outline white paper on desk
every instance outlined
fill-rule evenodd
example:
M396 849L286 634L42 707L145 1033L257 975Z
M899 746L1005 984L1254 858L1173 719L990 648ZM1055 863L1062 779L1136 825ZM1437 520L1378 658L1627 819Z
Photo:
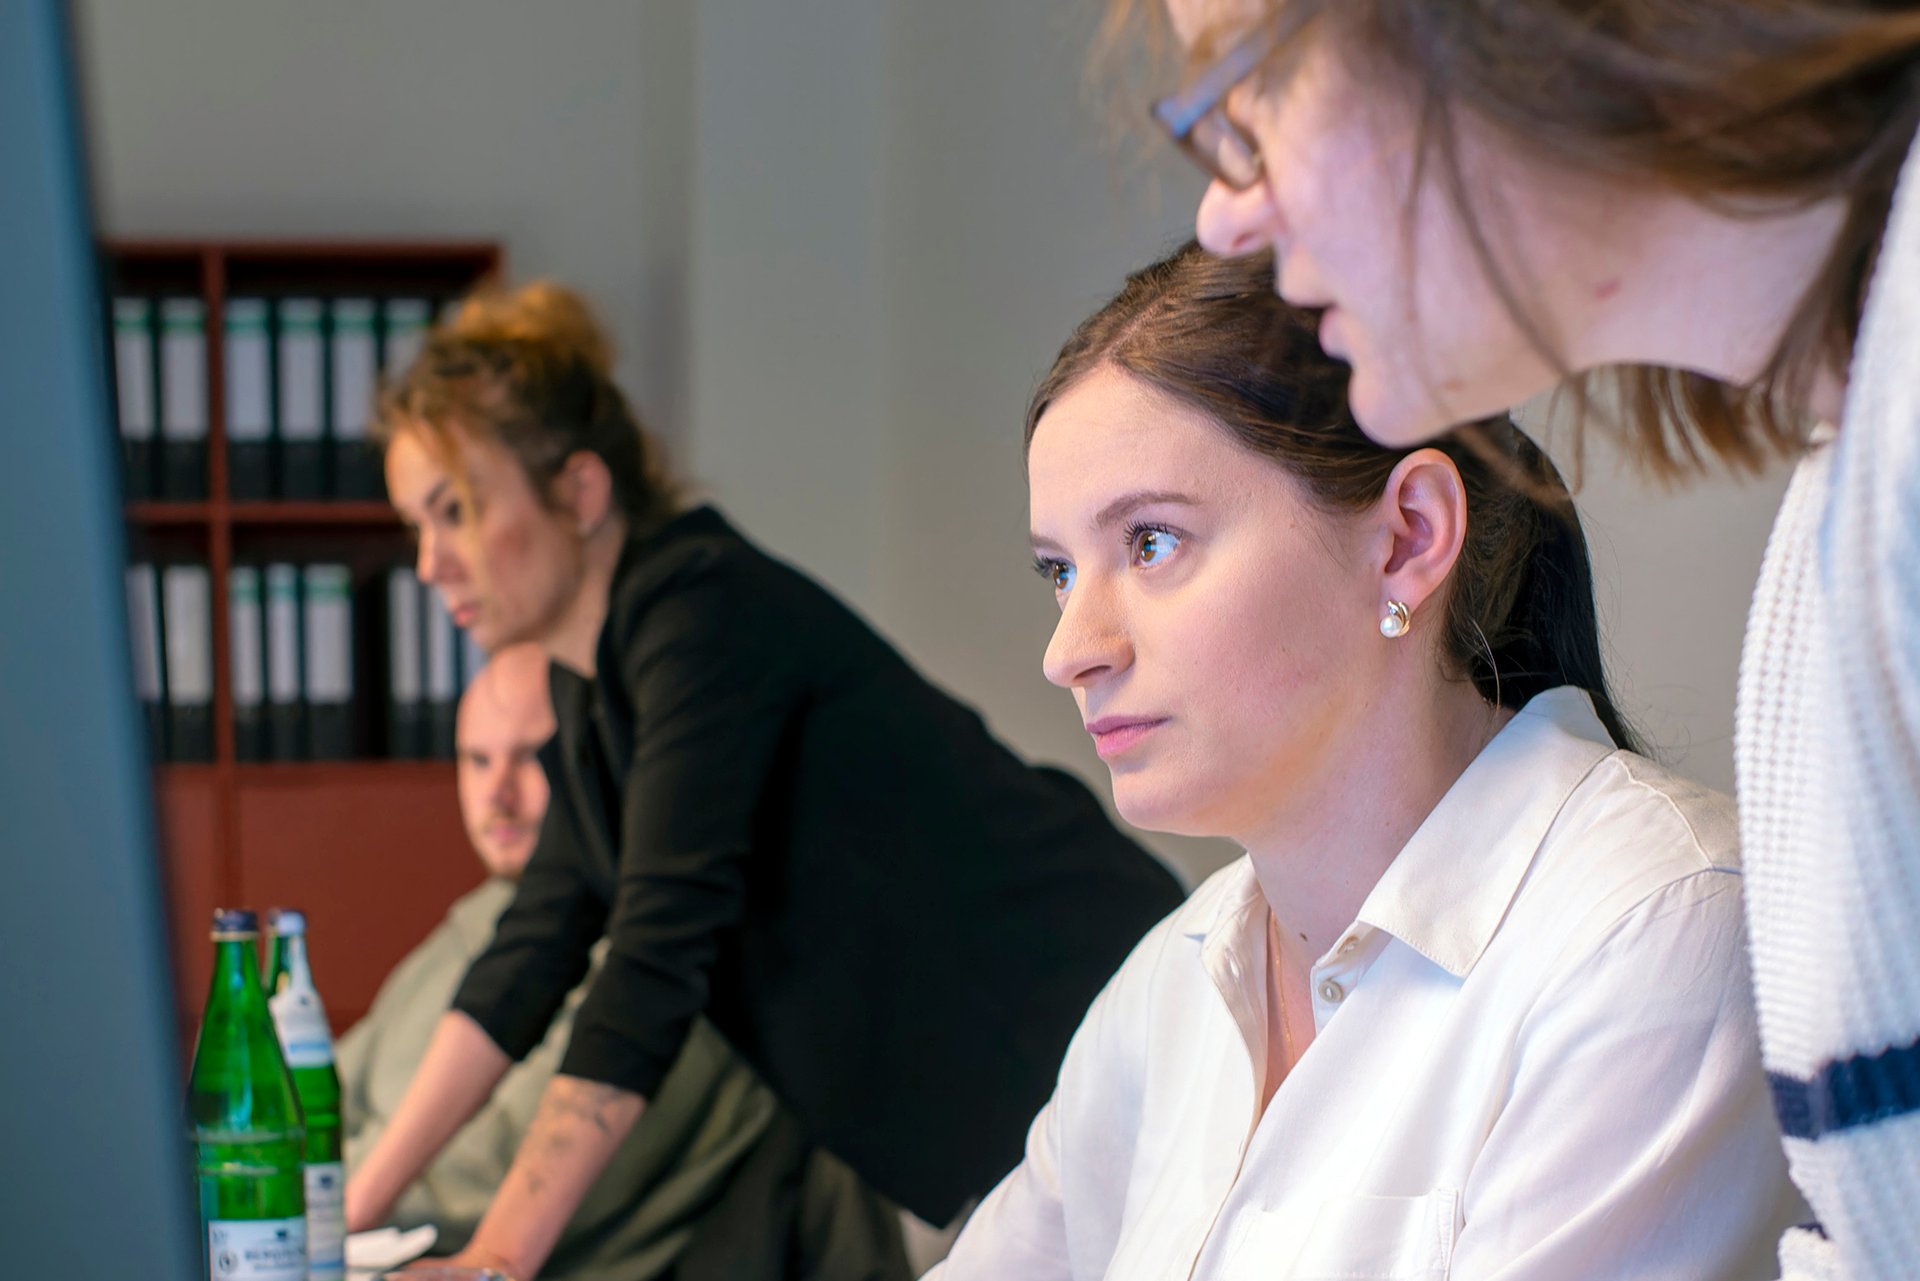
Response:
M397 1268L425 1254L437 1240L437 1230L431 1223L409 1230L387 1227L351 1234L347 1237L345 1248L346 1261L350 1274L356 1276L372 1276L387 1270Z

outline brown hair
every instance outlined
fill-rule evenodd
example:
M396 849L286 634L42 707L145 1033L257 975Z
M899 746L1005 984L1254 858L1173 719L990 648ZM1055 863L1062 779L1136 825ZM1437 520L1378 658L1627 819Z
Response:
M373 436L383 448L400 432L416 431L443 460L457 458L461 433L497 442L513 454L543 500L568 458L582 451L597 455L611 472L614 500L633 530L648 530L669 518L678 506L678 488L665 467L661 449L637 418L611 377L613 350L590 308L578 294L551 281L537 281L512 292L488 285L473 293L430 330L416 359L381 388ZM450 467L461 486L465 474Z
M1866 292L1903 159L1920 124L1920 11L1862 0L1644 0L1517 0L1495 4L1446 4L1420 0L1265 0L1303 39L1320 27L1344 50L1390 70L1409 83L1419 117L1422 165L1436 161L1443 189L1462 215L1490 280L1536 348L1565 373L1566 366L1475 220L1457 156L1460 112L1485 120L1537 157L1572 171L1645 179L1718 208L1794 208L1837 197L1846 204L1843 225L1761 374L1750 386L1734 386L1686 371L1637 367L1595 371L1570 388L1582 409L1609 383L1618 395L1629 441L1652 470L1669 477L1704 471L1710 454L1747 471L1800 449L1805 431L1797 406L1823 368L1844 369L1858 335ZM1126 52L1143 15L1152 28L1147 49L1165 50L1160 0L1110 0L1099 45L1102 63Z
M1311 314L1292 307L1274 294L1271 254L1219 260L1190 242L1171 256L1130 276L1120 293L1074 331L1029 405L1024 432L1029 446L1044 414L1059 396L1096 369L1114 368L1205 414L1243 446L1287 471L1329 513L1354 512L1377 500L1396 465L1415 450L1380 447L1359 428L1346 404L1347 366L1321 352ZM1615 744L1632 749L1636 740L1615 707L1605 681L1587 546L1563 482L1549 458L1503 415L1434 443L1461 471L1468 511L1466 538L1447 584L1439 642L1442 661L1496 704L1516 709L1545 689L1571 684L1587 691Z

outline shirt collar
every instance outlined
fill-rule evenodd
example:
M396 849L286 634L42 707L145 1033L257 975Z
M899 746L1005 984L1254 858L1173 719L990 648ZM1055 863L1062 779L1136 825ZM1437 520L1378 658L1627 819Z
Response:
M1561 686L1532 698L1477 756L1422 823L1362 903L1356 922L1390 933L1458 978L1467 976L1496 933L1552 823L1578 784L1615 749L1586 692ZM1259 940L1266 904L1249 860L1238 860L1208 926L1188 936L1224 952L1249 952Z
M1478 961L1503 920L1546 835L1570 795L1593 769L1615 749L1586 692L1570 686L1541 692L1518 711L1456 781L1402 849L1364 901L1356 919L1390 933L1455 976L1464 978Z

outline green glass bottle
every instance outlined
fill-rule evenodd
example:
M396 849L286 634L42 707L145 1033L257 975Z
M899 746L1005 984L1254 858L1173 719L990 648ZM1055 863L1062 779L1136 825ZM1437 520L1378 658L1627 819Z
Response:
M311 975L304 914L285 908L269 912L269 928L272 938L269 985L269 1004L305 1122L304 1162L309 1281L341 1281L345 1274L345 1220L340 1089L328 1022Z
M209 1281L304 1281L307 1274L305 1200L301 1163L303 1136L301 1115L259 978L256 958L258 923L252 911L220 910L213 915L214 970L189 1080L188 1106Z

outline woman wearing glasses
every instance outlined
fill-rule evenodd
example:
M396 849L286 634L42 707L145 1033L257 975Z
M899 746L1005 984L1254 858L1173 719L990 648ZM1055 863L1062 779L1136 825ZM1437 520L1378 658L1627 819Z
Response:
M968 1221L939 1281L1162 1281L1166 1278L1750 1279L1796 1210L1754 1049L1730 805L1633 754L1604 687L1585 544L1552 465L1504 417L1479 424L1477 444L1394 450L1370 443L1343 406L1344 367L1317 351L1307 318L1271 294L1269 260L1217 260L1193 246L1137 276L1068 342L1027 415L1032 540L1063 612L1045 659L1049 679L1072 690L1111 774L1118 809L1139 826L1235 839L1247 849L1144 940L1087 1015L1017 1168Z
M1026 766L821 587L749 543L712 507L685 505L611 376L608 346L579 298L552 285L472 298L434 332L380 406L389 494L419 538L418 572L483 648L535 641L551 657L556 736L541 755L554 794L537 845L489 946L468 971L382 1139L354 1173L346 1198L350 1228L377 1226L402 1189L487 1097L513 1061L539 1043L602 937L609 948L577 1011L566 1050L497 1195L459 1260L530 1277L679 1054L695 1015L704 1014L787 1105L759 1152L829 1149L876 1189L927 1221L945 1224L1017 1159L1021 1130L1043 1099L1073 1026L1128 947L1180 900L1174 879L1108 821L1087 789L1063 773ZM711 1275L875 1281L907 1267L858 1247L880 1224L829 1224L786 1257L745 1257L762 1232L718 1244ZM741 1200L805 1222L818 1214L779 1162L751 1157Z
M1416 0L1168 0L1173 30L1202 72L1158 114L1214 177L1197 214L1201 242L1222 255L1272 251L1281 295L1319 312L1323 346L1352 364L1352 408L1374 439L1411 444L1575 377L1617 395L1623 436L1654 470L1674 477L1722 464L1744 471L1780 455L1798 460L1752 604L1739 699L1735 752L1762 1047L1793 1172L1820 1221L1782 1240L1781 1265L1794 1276L1909 1277L1920 1254L1920 668L1920 202L1920 162L1910 158L1920 114L1920 8L1840 0L1526 0L1487 6ZM1114 31L1143 7L1117 0Z

